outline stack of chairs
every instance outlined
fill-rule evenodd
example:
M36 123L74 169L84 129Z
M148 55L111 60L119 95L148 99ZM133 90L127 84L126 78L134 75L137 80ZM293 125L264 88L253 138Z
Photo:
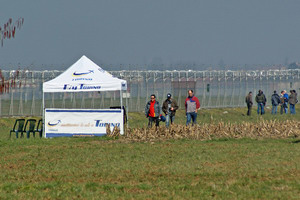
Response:
M27 138L30 138L30 133L32 133L33 137L35 137L35 133L38 132L41 139L42 135L43 129L42 119L39 120L36 127L36 119L28 119L25 124L25 119L16 119L16 120L12 129L11 131L10 129L10 137L13 132L16 133L16 138L19 138L19 133L21 138L24 137L24 133L26 133Z
M12 130L10 130L10 138L13 131L14 132L16 133L16 138L20 137L19 136L19 132L20 133L22 137L23 135L25 120L26 119L16 119L16 121L15 122Z
M43 132L43 122L41 118L38 122L35 132L38 132L40 137L41 138L42 138ZM35 138L35 134L34 132L34 136Z

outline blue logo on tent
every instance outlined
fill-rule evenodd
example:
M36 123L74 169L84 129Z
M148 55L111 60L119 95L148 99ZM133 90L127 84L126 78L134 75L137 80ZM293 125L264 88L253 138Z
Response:
M61 124L61 120L56 120L58 121L50 122L49 120L48 125L49 126L55 126L59 124L60 122Z
M87 72L73 72L73 76L81 76L86 75L92 73L94 73L94 70L90 70Z
M122 87L125 87L127 85L124 83L122 83Z
M101 88L101 86L97 85L87 85L83 84L75 85L68 84L64 84L63 90L96 90Z

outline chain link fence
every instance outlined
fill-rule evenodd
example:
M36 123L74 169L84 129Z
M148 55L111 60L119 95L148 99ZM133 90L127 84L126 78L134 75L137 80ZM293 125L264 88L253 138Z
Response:
M123 94L123 103L127 97L129 111L139 112L144 110L145 105L151 94L156 94L158 101L163 102L166 98L167 93L171 93L173 97L177 100L181 109L184 109L184 103L188 90L192 89L199 100L202 108L241 107L245 106L245 97L251 90L255 96L259 89L263 90L267 98L267 105L270 105L270 99L275 89L277 91L295 89L296 91L300 90L300 69L294 69L292 70L272 70L250 71L195 71L191 70L185 71L112 71L109 72L115 76L127 80L128 84L128 89ZM50 80L62 73L64 71L46 71L12 70L10 71L1 71L0 76L0 112L1 116L42 116L42 86L43 82ZM120 105L120 92L111 92L56 93L45 93L45 108L107 108Z

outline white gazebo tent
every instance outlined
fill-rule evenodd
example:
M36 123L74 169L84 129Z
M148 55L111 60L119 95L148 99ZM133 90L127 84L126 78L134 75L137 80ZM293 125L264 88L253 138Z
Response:
M123 106L122 97L122 90L127 90L127 81L112 76L111 74L104 70L85 56L83 56L71 66L64 72L57 77L47 82L43 83L43 119L45 119L45 106L44 97L45 93L68 92L83 92L106 91L120 91L120 98L121 110Z

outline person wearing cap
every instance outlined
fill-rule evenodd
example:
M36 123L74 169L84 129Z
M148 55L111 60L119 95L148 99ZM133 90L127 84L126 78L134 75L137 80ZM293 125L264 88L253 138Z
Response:
M281 102L280 96L278 95L276 91L275 90L272 96L271 95L272 110L272 114L277 114L277 107Z
M197 110L200 109L200 103L197 97L194 96L194 94L193 90L189 90L188 92L188 96L185 101L186 114L187 118L186 125L189 125L192 119L193 122L192 125L196 124L197 114Z
M172 125L175 119L175 114L177 109L179 108L177 103L175 99L173 99L171 94L169 92L167 95L167 99L163 102L162 111L165 113L166 117L166 127L169 127L170 121L171 123Z
M148 119L149 119L148 124L148 128L151 128L153 123L154 121L157 128L159 125L161 111L160 113L160 106L158 101L156 101L156 97L153 93L150 97L151 98L149 102L146 105L145 110L145 114Z

